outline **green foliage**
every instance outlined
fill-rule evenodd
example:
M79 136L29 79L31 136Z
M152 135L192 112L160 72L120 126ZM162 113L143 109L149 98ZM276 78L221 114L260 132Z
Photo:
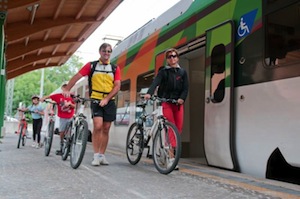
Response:
M54 91L61 86L63 82L69 81L72 76L77 73L79 69L83 66L83 64L80 57L73 55L65 64L59 67L50 67L44 69L44 81L43 96L51 94ZM27 108L31 103L31 96L34 94L40 95L40 92L42 68L22 75L15 78L14 88L13 103L13 113L18 107L20 102L24 102Z

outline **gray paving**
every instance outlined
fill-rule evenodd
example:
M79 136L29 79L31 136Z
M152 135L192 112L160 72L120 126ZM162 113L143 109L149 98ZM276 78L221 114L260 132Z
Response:
M111 165L107 166L94 167L90 165L92 154L92 149L91 144L89 144L83 161L80 167L75 170L70 167L69 159L63 162L60 157L55 155L54 152L58 147L58 136L55 135L54 146L49 157L44 157L44 148L38 149L32 148L30 140L25 147L17 148L17 136L14 134L8 134L1 140L0 149L0 199L54 199L67 198L82 199L105 198L113 199L118 198L151 198L203 198L220 199L227 198L246 199L267 198L271 199L280 198L300 198L299 186L250 178L243 175L207 167L187 159L180 160L180 171L175 171L168 175L163 175L157 172L151 160L143 158L143 160L136 165L129 164L123 151L119 149L109 148L106 156Z

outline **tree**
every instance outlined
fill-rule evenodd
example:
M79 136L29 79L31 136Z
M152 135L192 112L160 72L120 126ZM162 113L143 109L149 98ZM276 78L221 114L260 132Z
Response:
M63 82L67 81L81 68L83 64L80 57L76 55L72 55L68 61L63 65L59 67L53 67L45 68L44 73L44 91L43 95L48 95L61 86ZM31 97L34 93L39 95L40 91L41 69L39 69L22 75L15 78L14 94L13 103L13 111L17 109L19 105L19 102L24 102L26 106L31 105Z

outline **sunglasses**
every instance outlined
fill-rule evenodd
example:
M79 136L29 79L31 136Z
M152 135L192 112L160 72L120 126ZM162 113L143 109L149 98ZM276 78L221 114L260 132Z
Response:
M171 55L167 56L167 59L176 58L177 58L177 55Z
M112 51L110 50L100 50L104 53L112 53Z

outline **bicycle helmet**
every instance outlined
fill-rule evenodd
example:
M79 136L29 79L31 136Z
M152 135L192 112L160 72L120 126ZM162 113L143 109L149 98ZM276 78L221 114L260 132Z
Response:
M41 98L37 95L32 95L31 99L38 98L36 99L40 99Z

